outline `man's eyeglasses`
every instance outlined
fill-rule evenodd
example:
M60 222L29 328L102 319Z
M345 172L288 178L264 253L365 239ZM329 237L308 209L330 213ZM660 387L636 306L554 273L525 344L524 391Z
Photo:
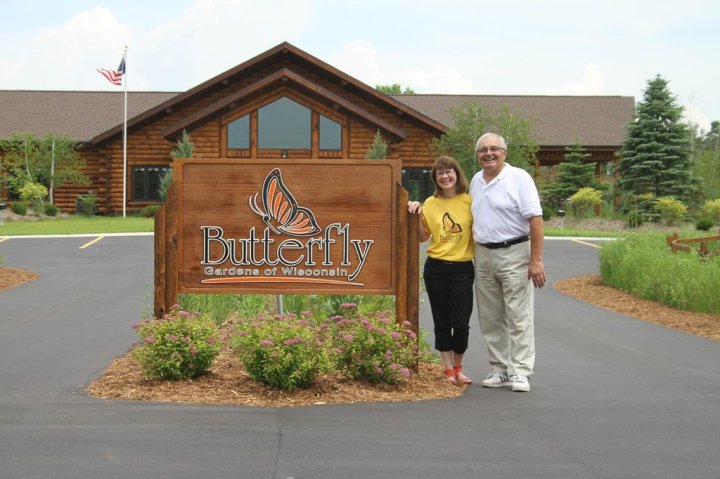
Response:
M499 152L500 151L505 151L505 149L504 148L495 146L490 146L492 147L483 147L478 149L477 152L478 154L495 153Z

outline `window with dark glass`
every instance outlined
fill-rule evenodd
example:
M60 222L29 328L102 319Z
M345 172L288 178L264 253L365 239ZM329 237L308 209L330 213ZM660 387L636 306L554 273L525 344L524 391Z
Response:
M258 111L258 148L263 149L311 149L311 110L288 98L284 97L262 107Z
M160 201L160 196L159 191L162 177L172 169L168 167L134 167L132 170L132 186L133 184L132 197L132 201Z
M420 168L408 168L402 170L402 183L404 188L408 191L410 200L415 201L423 201L434 193L434 185L430 177L431 170Z
M228 124L227 131L227 140L229 149L250 149L250 114L241 117Z
M319 119L319 150L341 150L342 140L342 128L340 124L320 114Z

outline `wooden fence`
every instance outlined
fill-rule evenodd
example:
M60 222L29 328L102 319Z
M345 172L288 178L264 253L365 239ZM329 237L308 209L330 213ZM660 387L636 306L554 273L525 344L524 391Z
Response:
M720 249L710 249L708 245L712 242L720 242L720 228L717 236L702 237L694 238L688 238L680 239L678 233L666 237L667 245L672 249L673 255L679 251L684 251L689 252L697 249L698 254L702 257L715 256L720 256Z

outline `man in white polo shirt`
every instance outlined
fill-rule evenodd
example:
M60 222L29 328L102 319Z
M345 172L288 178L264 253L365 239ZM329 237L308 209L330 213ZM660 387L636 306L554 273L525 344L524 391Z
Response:
M542 259L544 226L538 191L532 178L525 170L506 164L507 144L501 136L487 132L478 139L475 147L477 159L482 169L471 180L469 193L472 198L473 234L475 242L475 291L481 332L486 343L492 371L482 383L484 387L512 386L512 390L526 392L530 390L529 378L533 373L535 358L534 331L534 287L542 288L546 280Z

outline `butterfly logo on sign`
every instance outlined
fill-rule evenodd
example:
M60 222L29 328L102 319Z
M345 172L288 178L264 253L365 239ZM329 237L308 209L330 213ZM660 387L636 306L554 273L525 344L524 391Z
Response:
M293 236L311 236L321 231L313 213L310 209L299 206L295 198L284 183L279 169L275 168L265 178L262 189L262 208L258 204L258 193L249 198L249 206L251 210L261 217L266 225L276 234L287 234Z
M451 218L447 211L442 218L443 227L446 232L451 233L458 233L462 232L462 227Z

